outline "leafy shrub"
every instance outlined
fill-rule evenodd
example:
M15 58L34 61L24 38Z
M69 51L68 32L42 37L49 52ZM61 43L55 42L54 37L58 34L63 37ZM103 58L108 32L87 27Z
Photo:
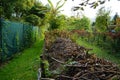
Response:
M41 25L41 23L42 19L36 15L32 14L28 15L26 18L26 22L28 22L35 26L37 26Z

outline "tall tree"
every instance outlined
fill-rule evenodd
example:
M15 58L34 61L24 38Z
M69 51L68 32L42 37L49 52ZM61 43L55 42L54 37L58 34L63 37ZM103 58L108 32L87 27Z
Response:
M102 32L107 31L109 30L108 25L110 22L110 10L106 10L103 8L99 9L99 10L97 14L95 25L97 29L98 30Z
M33 5L34 7L35 0L17 0L15 4L14 11L14 13L18 19L20 17L26 16L27 12L32 8Z
M39 16L40 18L44 18L46 13L50 10L40 2L36 1L34 4L34 7L33 5L31 9L30 9L28 14L33 14Z
M2 14L0 15L5 16L3 17L9 19L14 16L15 17L19 17L17 18L21 17L26 14L26 13L34 4L35 0L1 0L0 3L1 4L0 7L2 10Z
M14 6L15 4L14 3L18 0L1 0L0 3L1 15L2 16L8 18L10 18L14 10Z
M37 0L34 4L34 6L32 6L32 7L28 12L26 17L25 18L26 21L30 23L31 23L36 26L40 26L44 24L44 20L46 13L50 10L40 2L38 1Z
M70 24L73 28L74 29L79 29L84 30L82 29L87 30L91 29L90 28L90 19L85 16L81 17L83 18L71 18L69 22L72 24Z

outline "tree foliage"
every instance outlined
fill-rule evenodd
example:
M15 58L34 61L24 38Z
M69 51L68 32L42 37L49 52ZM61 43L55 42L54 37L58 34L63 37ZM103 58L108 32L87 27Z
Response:
M69 18L69 21L68 21L71 28L72 29L76 29L85 30L89 30L90 28L90 19L85 16L81 17L83 18L77 18L73 17Z
M56 22L59 30L60 29L66 29L67 25L67 20L65 15L60 15L56 17Z
M18 0L16 3L14 10L14 12L16 15L16 17L19 17L26 16L26 13L31 9L35 2L35 0Z
M26 13L34 4L35 0L1 0L0 5L1 3L0 8L2 8L2 14L1 15L5 18L9 19L14 16L15 17L22 17L25 13L26 15Z
M36 15L32 14L28 15L26 18L26 22L28 22L35 26L37 26L41 25L42 19Z
M27 16L26 18L25 16L25 21L29 22L30 23L31 23L36 26L40 26L44 24L44 19L47 12L49 12L49 9L40 2L36 1L30 10L28 11Z
M12 0L1 0L0 3L1 14L0 14L3 18L4 17L10 18L12 13L14 10L14 3L17 1L15 0L10 1ZM9 3L8 4L8 2L9 2Z
M74 7L73 11L74 10L75 11L81 9L79 10L84 10L84 7L89 6L91 7L89 8L94 8L94 9L100 5L104 4L106 2L111 0L81 0L81 4L80 2L79 5ZM120 0L116 0L119 1L120 1ZM71 0L73 1L75 0Z
M83 29L88 30L90 29L90 22L89 18L86 17L86 16L82 16L84 17L80 19L80 23L78 27L82 27L81 28L83 27Z
M39 1L35 0L1 0L0 3L1 4L0 7L0 13L1 17L5 18L6 19L18 21L22 21L23 23L23 21L28 22L36 26L40 26L43 22L44 24L44 18L46 14L46 13L50 10Z
M98 30L102 32L107 31L109 30L108 25L110 22L110 11L108 9L108 11L103 8L99 9L99 10L97 14L95 25L97 29Z
M46 13L50 10L40 2L39 3L38 1L34 3L34 7L33 5L31 9L30 9L28 14L33 14L39 16L40 18L44 18Z
M48 0L48 1L50 8L50 13L52 17L56 16L55 17L61 12L60 8L61 9L65 3L65 1L62 3L61 1L63 0L59 0L56 4L56 6L54 6L52 2L50 1L52 0Z
M62 8L65 3L65 0L62 4L61 0L59 0L56 4L56 6L54 6L52 2L49 0L48 1L50 9L50 11L46 14L46 18L48 22L50 25L49 30L57 29L58 28L60 24L57 23L60 21L57 17L60 15L58 14L62 11L60 9Z

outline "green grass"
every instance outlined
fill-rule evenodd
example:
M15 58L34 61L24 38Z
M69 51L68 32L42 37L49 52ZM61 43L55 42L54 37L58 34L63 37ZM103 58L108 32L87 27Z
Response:
M94 53L97 57L105 59L117 64L120 66L120 61L119 57L116 57L115 54L110 54L109 55L108 50L101 49L100 47L93 45L87 42L82 40L80 38L75 41L78 43L78 44L87 48L92 48L94 50L90 51L90 53Z
M27 49L20 53L15 56L14 59L13 59L7 63L3 65L0 69L0 80L37 80L37 71L39 66L40 60L40 58L39 57L42 52L43 46L43 42L44 44L43 40L39 40L41 41L36 42L32 47ZM120 59L115 57L114 55L108 54L107 50L100 49L100 48L94 45L92 45L86 42L81 40L82 39L77 39L76 42L80 45L88 48L92 48L93 50L89 53L95 53L98 57L106 59L116 63L120 65Z
M39 65L40 60L39 57L42 52L43 44L43 40L39 40L41 41L36 42L32 47L27 49L22 52L20 52L18 56L18 54L14 57L15 58L11 60L7 63L3 65L0 69L0 80L37 80L37 72Z

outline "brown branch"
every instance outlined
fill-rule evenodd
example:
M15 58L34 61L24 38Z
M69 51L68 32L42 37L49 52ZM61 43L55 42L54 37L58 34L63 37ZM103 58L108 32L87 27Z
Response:
M74 79L72 80L76 79L76 78L63 75L60 75L60 77L70 79Z
M66 63L59 60L54 58L55 57L50 57L51 59L62 64Z
M41 80L54 80L56 79L48 78L41 78Z

